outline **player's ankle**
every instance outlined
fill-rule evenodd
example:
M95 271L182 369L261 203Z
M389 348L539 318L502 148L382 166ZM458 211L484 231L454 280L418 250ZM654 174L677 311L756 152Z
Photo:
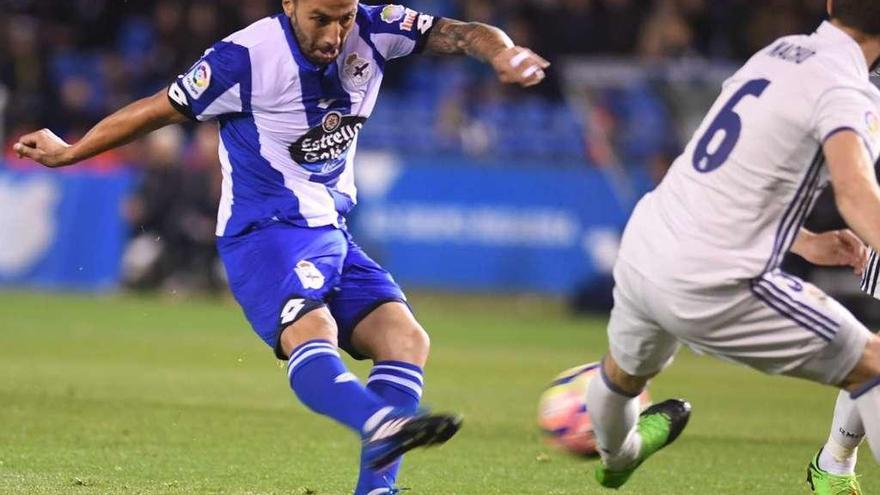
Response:
M850 449L841 446L832 440L829 440L818 457L817 463L817 467L821 470L834 475L845 476L854 474L857 461L857 457L858 447Z
M614 452L602 452L602 460L605 467L612 471L617 471L627 469L637 460L640 454L642 446L641 436L637 433L633 432L624 443L618 451Z
M390 406L384 406L371 415L365 422L361 429L361 434L369 434L387 419L394 412L394 408Z

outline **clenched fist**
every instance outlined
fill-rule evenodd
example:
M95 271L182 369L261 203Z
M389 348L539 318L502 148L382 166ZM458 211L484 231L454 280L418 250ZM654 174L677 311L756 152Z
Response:
M60 167L71 164L72 160L66 155L70 145L48 129L43 129L23 136L13 147L13 151L16 152L19 158L28 158L50 168Z
M519 84L524 87L531 87L543 81L545 77L544 69L550 67L550 62L536 54L527 48L515 46L501 52L490 61L500 80L505 83Z

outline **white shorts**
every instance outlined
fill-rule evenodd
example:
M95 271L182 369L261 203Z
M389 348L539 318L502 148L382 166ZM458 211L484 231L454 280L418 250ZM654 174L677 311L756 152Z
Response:
M791 376L831 385L840 385L860 360L872 335L848 310L814 286L779 270L765 274L757 279L728 288L683 293L664 290L625 262L619 261L615 269L614 306L608 328L611 355L624 371L633 376L650 376L660 371L671 362L680 345L684 344L696 351L748 366L767 373Z

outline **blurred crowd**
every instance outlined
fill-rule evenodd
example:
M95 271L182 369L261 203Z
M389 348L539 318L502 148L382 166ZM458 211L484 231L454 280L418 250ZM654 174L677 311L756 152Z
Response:
M17 164L10 154L11 141L24 133L46 126L74 141L103 116L136 99L154 93L187 68L214 42L258 19L279 12L281 0L0 0L0 109L5 107L0 124L0 138L8 163ZM382 98L361 142L362 147L396 151L408 157L450 155L476 161L492 157L501 163L528 159L532 163L605 166L623 161L663 169L682 141L671 122L676 116L661 90L647 84L598 91L586 109L570 102L558 70L551 70L548 82L532 92L499 86L489 68L465 59L418 58L390 66ZM623 57L648 66L659 61L697 58L739 61L779 35L812 30L824 16L824 0L720 0L409 0L407 6L438 15L502 26L518 44L529 46L559 66L570 57ZM213 270L213 214L219 192L215 129L211 124L171 129L91 161L86 168L98 170L128 166L140 175L140 186L123 210L135 239L126 256L128 284L139 288L167 284L216 286ZM197 280L177 280L178 274L198 274ZM400 121L423 124L401 126Z
M10 91L5 119L8 136L48 124L68 135L80 134L100 117L134 99L152 93L193 62L216 41L243 26L280 10L280 0L126 0L0 0L4 14L0 19L0 82ZM824 13L824 0L768 0L759 4L745 0L415 0L405 3L420 10L463 19L502 25L518 43L532 47L554 61L568 55L631 55L649 59L696 55L741 59L780 34L811 30ZM559 97L559 90L552 81L542 89L544 96ZM392 74L390 84L405 84ZM491 79L479 71L473 78Z
M122 271L123 283L133 289L151 289L159 287L180 292L195 290L210 291L223 288L224 280L217 259L215 244L216 208L220 196L221 178L220 164L217 157L218 135L214 126L204 125L196 127L192 139L188 140L182 128L177 126L162 128L123 150L122 160L137 163L138 185L122 206L121 214L131 227L131 239L123 257Z

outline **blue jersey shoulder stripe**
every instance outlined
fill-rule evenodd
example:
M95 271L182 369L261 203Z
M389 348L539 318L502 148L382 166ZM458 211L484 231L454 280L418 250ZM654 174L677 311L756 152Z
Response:
M220 136L229 155L229 160L231 164L232 198L246 199L249 201L232 201L232 213L223 233L224 236L233 236L242 234L257 226L253 223L255 218L264 221L272 215L266 213L276 211L294 221L300 219L298 198L284 188L284 178L260 153L260 139L252 109L252 71L250 59L244 46L227 43L240 53L244 50L244 56L238 58L242 66L242 74L247 74L239 80L243 113L236 115L224 115L220 117ZM274 184L275 190L271 192L266 189L267 184Z
M360 4L358 14L356 18L356 22L358 26L360 38L372 49L373 57L377 64L380 71L384 73L386 60L375 45L371 37L373 30L373 19L370 13L369 7Z
M237 84L241 85L243 111L250 111L250 90L251 72L250 57L248 49L240 45L233 43L221 41L212 46L212 51L203 57L203 61L209 65L212 72L210 84L202 95L196 99L190 99L190 104L194 115L201 115L212 103ZM245 98L245 85L247 85L248 98ZM245 109L245 101L247 101L247 109Z

